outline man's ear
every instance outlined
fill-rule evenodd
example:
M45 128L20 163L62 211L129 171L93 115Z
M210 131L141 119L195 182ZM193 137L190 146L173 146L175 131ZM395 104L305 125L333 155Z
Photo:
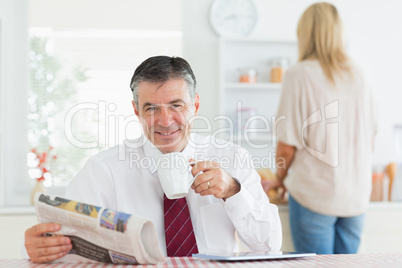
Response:
M139 113L138 106L137 108L133 99L132 102L132 103L135 115L139 118Z
M199 114L198 113L198 112L200 105L199 99L199 95L197 92L194 100L195 111L195 115Z

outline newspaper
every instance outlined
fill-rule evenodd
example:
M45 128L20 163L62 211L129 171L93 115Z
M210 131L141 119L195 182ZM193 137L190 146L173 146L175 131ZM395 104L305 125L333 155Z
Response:
M34 201L37 216L39 223L55 222L61 225L60 231L56 233L49 233L45 236L53 236L62 235L70 238L73 246L68 254L55 262L101 262L119 264L155 264L166 260L160 249L156 234L155 228L152 222L145 218L105 208L103 208L38 192L35 194Z

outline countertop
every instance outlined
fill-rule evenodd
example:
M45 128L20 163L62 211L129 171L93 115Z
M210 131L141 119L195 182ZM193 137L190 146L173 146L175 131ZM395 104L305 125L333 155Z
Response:
M5 207L0 207L0 216L7 215L34 215L35 213L35 208L32 206L9 206ZM369 206L369 210L375 210L402 209L402 201L395 201L389 202L385 201L382 201L378 202L370 202ZM288 207L286 204L277 205L280 212L284 212L288 211Z

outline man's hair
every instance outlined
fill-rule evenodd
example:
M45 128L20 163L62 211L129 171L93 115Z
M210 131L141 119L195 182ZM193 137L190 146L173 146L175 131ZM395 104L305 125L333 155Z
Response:
M159 83L164 83L171 79L183 79L187 82L188 86L188 90L191 100L193 101L196 95L196 79L192 70L188 62L182 58L178 57L160 56L155 56L149 58L140 64L136 69L131 80L130 85L133 95L133 99L136 106L138 109L138 90L140 82Z

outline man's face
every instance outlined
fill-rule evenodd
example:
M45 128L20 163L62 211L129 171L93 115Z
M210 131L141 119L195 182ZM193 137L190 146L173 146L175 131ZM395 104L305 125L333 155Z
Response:
M154 145L164 153L175 152L179 152L183 150L187 144L189 137L191 124L198 111L199 105L199 98L198 93L192 101L188 91L188 83L183 79L171 79L164 83L158 83L140 82L138 90L138 107L133 103L134 110L142 125L146 136Z

